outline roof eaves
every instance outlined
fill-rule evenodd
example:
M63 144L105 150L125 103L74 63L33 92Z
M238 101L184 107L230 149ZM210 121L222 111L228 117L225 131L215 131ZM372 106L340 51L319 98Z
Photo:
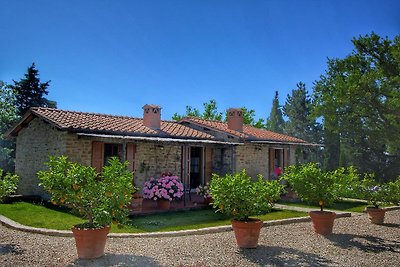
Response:
M191 120L191 118L189 117L185 117L178 121L178 123L186 122L194 124L198 126L203 127L209 128L217 132L230 135L231 136L236 138L243 139L240 135L240 131L238 135L234 134L231 133L214 127L204 124ZM247 134L242 133L241 134L245 135Z

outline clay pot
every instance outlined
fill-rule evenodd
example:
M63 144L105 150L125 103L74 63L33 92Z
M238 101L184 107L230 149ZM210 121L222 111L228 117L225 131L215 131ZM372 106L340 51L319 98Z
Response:
M107 238L110 228L109 226L106 226L102 228L92 229L84 229L72 228L73 236L74 236L77 250L78 258L83 259L93 259L98 258L104 255L104 251Z
M368 207L364 210L367 212L369 220L374 224L383 224L384 222L385 213L385 209L378 208L372 207Z
M311 218L312 223L314 231L319 234L324 235L330 234L332 233L334 221L336 217L336 213L332 212L324 211L312 211L308 213Z
M170 205L171 205L170 201L165 199L157 199L157 207L161 210L168 210L170 209Z
M258 242L260 231L263 225L262 221L258 219L251 219L248 221L243 221L233 220L231 221L233 229L235 234L237 245L241 248L256 248L258 244Z

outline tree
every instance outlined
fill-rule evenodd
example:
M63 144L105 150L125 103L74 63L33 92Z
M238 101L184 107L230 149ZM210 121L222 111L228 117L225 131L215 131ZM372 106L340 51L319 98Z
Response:
M251 109L247 109L246 107L242 107L243 117L243 123L247 125L250 125L257 128L265 128L265 124L264 119L261 118L256 121L255 118L255 110Z
M197 109L190 106L186 106L186 111L185 115L180 115L176 113L172 116L172 119L177 121L183 118L184 117L195 117L209 120L222 121L223 114L222 112L218 112L217 104L215 100L211 100L208 102L203 103L204 110L203 114Z
M374 172L384 180L392 179L400 174L400 143L398 137L400 126L400 36L395 37L393 41L386 38L382 38L374 33L351 40L355 48L352 53L343 59L328 59L328 69L315 84L314 91L314 97L316 105L315 113L323 117L325 136L327 167L332 168L344 163L356 165L363 172Z
M297 89L292 90L291 95L287 95L287 98L283 110L284 115L288 118L284 125L284 132L289 135L295 137L305 140L309 142L319 144L322 142L321 137L322 127L320 123L318 123L312 113L313 107L311 97L309 96L304 83L301 82L296 85ZM309 147L300 149L296 151L298 161L312 161L316 162L320 161L320 147Z
M4 82L0 81L0 168L7 172L11 172L14 170L15 140L11 139L5 139L4 134L12 125L18 118L15 107L15 96L14 91L9 88Z
M217 104L215 100L210 100L207 102L203 103L204 110L202 113L197 109L190 106L186 106L186 111L185 115L180 115L175 112L171 119L178 121L184 117L195 117L209 120L220 121L227 121L227 116L223 117L224 112L219 112L218 109ZM243 115L243 120L244 124L251 125L258 128L264 128L264 119L255 120L255 110L242 107Z
M47 88L48 88L50 81L44 83L40 83L39 74L38 70L35 67L35 63L31 63L33 64L27 69L27 73L23 76L26 76L19 81L13 80L14 84L9 87L15 91L17 114L22 117L31 107L56 107L56 102L47 99L43 96L48 94Z
M278 96L278 91L275 91L275 96L273 100L271 111L266 123L266 129L270 130L271 131L279 133L283 133L284 121L282 114L281 105L280 107Z

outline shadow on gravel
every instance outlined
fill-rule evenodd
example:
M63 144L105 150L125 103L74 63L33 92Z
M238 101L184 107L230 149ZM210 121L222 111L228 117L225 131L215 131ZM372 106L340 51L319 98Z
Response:
M127 255L119 254L107 254L100 258L92 260L87 260L77 259L67 267L78 266L86 267L109 266L120 266L118 267L127 266L154 266L156 267L161 266L151 258L142 256Z
M400 228L400 224L390 223L385 223L383 224L382 225L382 226L394 228Z
M332 234L325 237L335 244L334 245L345 249L352 248L356 248L362 251L367 252L371 252L378 253L387 251L389 252L400 253L400 241L391 240L369 235L362 235L340 234Z
M18 246L19 245L10 244L0 244L0 255L9 254L21 254L25 251Z
M308 253L295 249L270 246L265 246L261 245L254 249L240 249L240 254L250 261L260 265L293 266L327 266L335 264L330 260L326 259L316 254Z

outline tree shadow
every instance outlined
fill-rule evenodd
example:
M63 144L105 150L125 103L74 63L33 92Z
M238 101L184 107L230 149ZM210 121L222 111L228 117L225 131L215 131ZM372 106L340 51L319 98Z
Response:
M394 228L400 228L400 224L392 223L385 223L383 224L380 225L382 226Z
M10 244L0 244L0 255L9 254L21 254L25 251L18 246L19 245Z
M261 245L254 249L240 249L240 254L250 261L259 265L294 266L325 266L334 265L335 263L316 254L304 252L296 249L291 248L287 248L272 246L265 246Z
M345 249L352 248L356 248L362 251L367 252L379 253L384 252L389 252L400 253L400 242L395 240L386 239L370 235L362 235L342 234L338 233L336 234L332 234L325 237L335 244L334 245Z
M97 259L89 260L77 259L67 267L74 267L79 266L86 267L109 266L152 266L157 267L161 265L156 262L153 258L143 256L139 256L122 254L106 254L106 255Z

